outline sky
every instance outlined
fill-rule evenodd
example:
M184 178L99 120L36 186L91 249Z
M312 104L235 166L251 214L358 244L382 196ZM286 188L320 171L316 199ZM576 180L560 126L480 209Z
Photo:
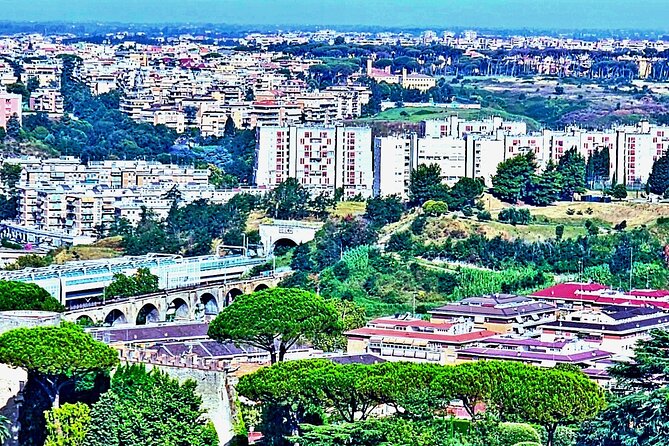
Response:
M364 25L391 27L408 27L446 29L453 27L528 29L618 29L665 30L669 28L669 0L0 0L0 20L23 21L114 22L153 23L221 23L247 25Z

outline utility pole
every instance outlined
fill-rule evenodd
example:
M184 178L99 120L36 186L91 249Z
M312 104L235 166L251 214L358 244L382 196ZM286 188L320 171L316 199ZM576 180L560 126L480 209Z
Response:
M633 248L634 247L630 246L630 266L629 285L629 289L632 290L633 272Z

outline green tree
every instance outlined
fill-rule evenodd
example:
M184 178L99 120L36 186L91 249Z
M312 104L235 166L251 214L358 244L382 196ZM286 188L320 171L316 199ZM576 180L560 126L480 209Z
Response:
M538 433L531 425L523 423L515 423L505 422L498 425L499 435L499 440L503 446L514 446L522 442L533 442L541 445L541 439Z
M498 216L498 220L501 222L509 223L513 225L526 225L530 223L532 218L530 213L528 209L522 209L514 207L509 207L511 208L506 208L501 211Z
M196 393L196 382L192 380L181 382L156 369L147 372L143 365L122 366L114 373L110 390L101 397L91 408L91 421L84 443L88 446L130 446L153 445L178 446L182 445L205 446L218 446L218 438L215 429L204 417L205 411L201 408L202 400Z
M303 186L294 178L288 178L276 187L275 189L268 193L265 199L265 207L268 214L272 218L288 220L293 219L302 219L308 215L309 194Z
M148 268L138 268L136 272L133 276L127 276L121 273L114 274L112 283L105 288L105 296L108 298L128 297L155 292L159 290L158 277L152 274Z
M603 389L581 372L567 372L554 369L538 369L530 376L518 376L503 383L506 388L506 396L509 400L507 407L513 407L512 413L516 413L524 420L542 425L548 433L547 446L552 446L556 430L560 425L580 423L594 418L606 406L606 402Z
M208 336L221 342L232 341L238 344L248 344L269 352L272 364L283 361L287 351L297 342L313 340L317 335L332 335L340 332L341 328L335 308L321 297L310 292L291 288L275 288L237 297L233 304L225 308L210 325L208 331Z
M628 194L627 191L627 187L623 184L617 184L612 187L611 192L611 196L615 199L622 200L626 199Z
M533 175L527 195L527 201L531 204L537 206L546 206L555 202L560 196L562 185L562 177L561 173L557 171L555 164L550 160L545 170L539 175Z
M330 219L325 224L316 234L313 259L320 269L333 265L341 259L345 252L350 249L375 243L378 235L372 226L366 220L349 216L342 219Z
M59 326L48 327L20 328L12 330L0 335L0 362L26 369L31 377L40 385L53 407L58 407L60 394L64 387L74 384L92 373L106 372L118 364L118 355L116 351L105 344L95 340L81 328L71 323L64 323Z
M321 410L318 406L323 402L323 395L316 387L312 386L310 377L312 370L330 366L330 361L323 359L311 359L282 362L260 369L255 372L241 377L236 388L239 394L253 401L261 403L262 407L260 429L265 436L264 441L271 445L287 445L285 438L293 434L299 429L300 423L307 421L322 423L322 417Z
M367 320L366 311L364 307L351 301L339 299L333 299L331 302L337 313L342 333L365 326ZM317 333L313 340L314 347L326 351L346 350L347 339L340 332L333 334L325 334Z
M449 208L453 210L461 210L465 207L474 207L477 199L480 198L485 188L484 182L480 179L461 177L450 190L448 204Z
M422 208L425 213L430 216L439 216L448 213L449 207L447 203L443 201L433 200L429 199L423 203Z
M2 280L0 283L0 311L32 310L39 311L50 311L61 312L65 310L65 307L45 290L36 284L12 281L6 281Z
M86 404L79 402L74 404L65 403L61 407L55 408L46 412L46 429L47 435L44 446L83 446L85 437L91 423L90 408Z
M234 121L231 116L228 116L225 123L224 132L224 136L228 137L232 137L235 135L236 131L236 127Z
M449 189L447 185L442 184L441 173L441 169L438 164L431 164L429 165L421 164L416 169L411 171L409 191L409 197L410 203L414 206L421 206L428 200L448 201L449 195Z
M334 409L340 418L347 422L366 419L374 409L384 402L385 398L379 383L381 378L374 368L367 365L353 363L340 365L333 364L312 370L309 378L311 383L323 394L326 407Z
M492 191L493 195L505 202L515 203L525 198L531 186L533 176L537 168L535 157L532 151L527 154L515 156L499 164L496 173L492 179L493 186Z
M564 233L565 228L564 225L557 225L555 228L555 234L556 240L562 240Z
M20 181L21 177L22 168L20 165L4 162L0 170L0 179L5 187L11 192L9 193L14 193L16 184Z
M392 195L387 197L375 197L367 200L366 206L365 217L369 220L376 226L382 226L399 221L404 211L404 207L399 196L395 195Z
M410 231L404 230L406 231L401 231L392 233L386 245L386 249L390 252L407 253L411 253L415 247L415 242Z
M562 178L561 185L561 195L564 200L572 200L575 193L581 193L585 192L586 181L585 176L586 167L584 158L577 152L576 147L566 151L560 159L557 168L557 172L559 172Z
M0 444L2 444L11 437L11 434L10 429L11 423L9 419L5 416L4 415L0 415Z
M659 195L663 195L669 188L669 156L665 154L656 160L653 165L651 172L648 178L648 185L650 192Z
M7 120L5 129L7 136L13 139L18 140L20 136L21 125L17 116L18 115L14 114Z

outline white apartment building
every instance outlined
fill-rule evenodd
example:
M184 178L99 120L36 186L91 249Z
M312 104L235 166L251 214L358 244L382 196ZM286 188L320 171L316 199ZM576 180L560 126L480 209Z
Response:
M408 198L411 170L417 167L416 156L414 148L416 145L416 134L408 136L399 136L377 137L374 140L374 179L373 188L375 196L384 196L397 195L404 199Z
M367 128L323 126L265 126L257 128L257 163L255 173L256 186L272 188L289 178L295 178L314 195L321 193L332 195L337 188L343 188L345 195L350 197L359 194L365 197L372 196L373 173L372 166L372 143L371 130Z

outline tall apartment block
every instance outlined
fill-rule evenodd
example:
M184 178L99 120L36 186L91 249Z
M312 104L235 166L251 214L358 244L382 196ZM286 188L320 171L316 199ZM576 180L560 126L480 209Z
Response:
M7 122L15 114L21 123L22 99L21 95L3 92L0 95L0 127L5 128L6 130Z
M333 195L336 189L342 188L345 198L360 195L364 197L372 196L373 175L372 160L372 138L371 129L359 127L327 126L265 126L257 129L257 162L255 172L255 181L258 186L273 188L289 178L296 178L313 196L322 193Z

